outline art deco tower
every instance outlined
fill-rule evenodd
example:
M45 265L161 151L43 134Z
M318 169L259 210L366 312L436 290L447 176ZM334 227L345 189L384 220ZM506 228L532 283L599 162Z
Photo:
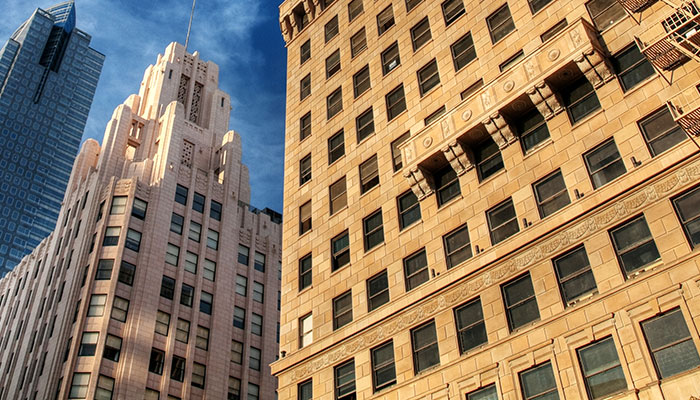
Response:
M270 209L258 210L248 205L250 197L248 170L241 162L241 136L228 129L231 108L229 96L218 88L219 68L213 63L200 60L198 53L188 54L182 45L172 43L146 71L138 95L133 95L117 108L107 126L102 146L88 139L76 159L55 231L0 282L0 398L121 399L271 399L277 386L268 366L277 355L278 303L281 227L281 216Z
M15 32L0 50L0 168L3 182L0 186L0 204L3 210L0 216L0 277L13 268L23 257L34 249L54 228L65 190L88 116L104 60L104 56L90 47L91 36L76 28L76 11L72 0L44 10L38 9Z

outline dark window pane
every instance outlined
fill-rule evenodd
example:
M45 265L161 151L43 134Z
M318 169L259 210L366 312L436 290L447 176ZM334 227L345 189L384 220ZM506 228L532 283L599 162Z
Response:
M507 315L511 331L540 318L537 302L529 273L504 284L502 288Z
M550 362L545 363L522 372L520 375L521 388L523 393L523 397L528 400L532 399L545 400L559 399L555 380Z
M427 260L425 251L424 249L417 253L404 259L404 272L406 291L409 291L428 281L429 277L429 274L427 266Z
M590 82L584 76L566 86L566 89L562 90L562 96L565 104L572 124L576 123L588 115L601 108L601 106L594 89Z
M368 311L372 311L380 306L389 302L389 293L387 272L385 271L371 278L367 282L368 304Z
M645 118L638 123L644 137L653 156L655 156L671 148L677 144L688 138L679 125L674 121L672 116L667 107L664 107Z
M497 144L490 138L479 144L474 150L474 153L477 165L479 180L482 181L493 175L505 167L504 165L501 153Z
M697 187L673 200L673 202L686 234L693 248L700 245L700 187Z
M460 351L464 353L487 342L487 336L481 303L479 298L471 301L466 304L455 309L455 315Z
M493 245L497 244L515 234L519 232L519 227L515 210L511 199L508 200L487 211L487 218L491 235L491 240Z
M443 242L445 250L447 262L447 269L451 268L459 264L472 257L472 252L470 244L469 232L466 225L465 225L443 237Z
M561 171L557 171L534 184L534 190L541 219L547 217L570 203L570 200Z
M396 376L394 362L394 357L393 342L391 341L387 343L371 350L371 357L373 377L373 387L375 392L392 385L396 383Z
M647 343L652 353L653 360L660 378L666 378L697 367L700 363L700 357L694 344L681 310L676 308L650 320L643 322L642 327Z
M626 169L618 151L615 143L613 138L595 148L584 156L586 164L595 190L627 172Z
M413 355L414 363L414 372L418 373L424 370L440 363L439 352L435 325L434 320L417 328L412 329L411 332Z
M446 203L450 200L462 194L461 191L457 174L449 165L434 174L435 185L437 190L438 207Z
M627 389L627 385L612 337L609 337L578 350L579 360L581 364L586 385L590 398L595 399L606 397L610 395Z
M411 189L397 198L399 215L400 229L403 229L421 219L420 205L416 196Z
M643 214L619 227L614 229L610 232L618 258L625 273L629 276L634 272L659 260L660 256Z

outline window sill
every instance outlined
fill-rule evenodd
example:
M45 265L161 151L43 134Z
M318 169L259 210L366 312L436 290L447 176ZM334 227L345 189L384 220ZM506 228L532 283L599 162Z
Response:
M389 120L388 119L388 123L390 123L397 120L397 119L403 115L408 113L408 108L407 108L401 112Z
M368 189L363 193L361 193L360 198L361 199L364 197L368 196L371 193L377 188L380 187L380 183L377 183L376 185ZM361 189L360 190L361 192Z
M339 273L339 272L344 270L352 265L351 262L348 262L348 263L342 266L335 270L334 269L333 271L331 266L331 277ZM334 329L333 332L334 332L342 328L341 326L340 328Z
M441 82L436 85L420 95L421 100L425 99L428 95L435 91L442 86L442 82Z
M354 96L353 101L356 101L362 97L367 93L371 92L372 87L371 86L364 91L356 96Z
M519 327L515 329L509 330L509 335L514 335L530 328L542 321L541 318L538 318L534 320Z
M299 238L301 238L308 235L309 234L313 231L313 228L310 228L310 229L304 232L299 234Z
M364 256L366 256L376 251L381 248L386 246L386 241L384 241L380 243L371 248L364 251Z
M495 179L499 176L504 174L508 171L505 167L500 170L492 175L484 179L479 181L478 187L481 187L486 184ZM477 174L478 176L478 170L477 172L476 170Z
M422 218L415 221L409 225L402 228L399 232L400 235L408 231L413 229L415 227L421 225L423 221Z
M332 218L338 215L343 211L347 209L348 209L348 205L346 205L341 208L335 211L331 214L330 213L329 218ZM346 191L346 195L347 197L347 193Z
M575 122L572 122L569 114L568 113L568 108L567 111L567 116L569 117L569 121L571 125L571 130L573 130L586 123L590 120L601 114L605 112L605 107L604 109L601 104L601 107L597 110L587 115L580 120Z
M523 160L525 160L529 158L540 150L548 146L553 144L553 139L552 141L551 137L546 139L542 142L536 145L532 148L523 154ZM522 142L521 144L521 149L522 147Z
M359 55L366 51L368 47L366 44L365 47L359 51L355 54L351 56L351 60L352 60L356 59Z
M402 64L400 63L397 65L392 69L385 73L384 72L384 66L382 65L383 78L385 78L390 75L390 74L398 69Z
M345 155L344 153L343 155L342 155L335 160L334 160L328 164L329 167L337 163L346 156Z
M651 264L641 268L634 271L630 274L629 275L625 274L626 276L625 280L631 280L635 279L641 275L645 274L646 272L651 271L663 264L663 260L659 259L658 261L651 263Z
M463 199L463 195L461 194L457 196L438 206L438 210L437 211L439 212L447 208L452 204L458 201ZM437 192L433 193L437 196Z
M358 147L369 140L376 135L376 131L375 131L358 141L357 140L356 146Z
M570 301L565 304L565 308L571 308L576 307L576 306L589 300L595 296L599 294L598 290L596 289L582 295L575 299Z

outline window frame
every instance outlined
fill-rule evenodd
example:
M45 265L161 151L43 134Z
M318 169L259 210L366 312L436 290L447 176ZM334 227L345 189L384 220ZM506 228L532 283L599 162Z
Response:
M585 298L587 295L597 293L597 283L595 280L585 246L583 243L553 258L552 259L552 263L559 288L565 306L568 306L577 302L581 298ZM589 276L593 283L593 286L584 292L573 296L568 296L565 287L566 283L586 275ZM575 255L582 251L586 261L586 265L580 265L580 268L564 276L560 267L561 262Z
M509 332L514 332L524 327L530 326L531 324L541 320L541 314L539 310L539 306L533 284L530 272L528 271L501 284L501 292L505 311L508 324ZM511 305L508 296L508 289L525 280L529 281L528 289L530 290L530 293L526 293L527 297L524 297ZM530 319L516 325L513 317L514 313L513 311L520 308L522 306L530 303L534 303L534 309L537 315Z
M620 267L624 276L628 279L648 269L653 267L662 261L662 259L653 235L650 230L644 214L642 213L632 217L612 228L608 231L611 243ZM637 266L632 269L627 269L624 262L623 257L632 252L640 249L644 246L651 243L657 256L656 259L640 266ZM643 224L642 228L645 228L649 237L638 239L633 243L624 248L619 248L616 234L639 222L640 220Z
M344 129L340 129L328 139L328 164L330 165L337 161L345 155L345 150ZM339 137L343 140L335 145L332 144L335 139L336 141Z
M352 291L349 290L333 298L332 303L332 309L333 331L335 331L349 324L353 321L353 310ZM348 303L344 306L338 304L342 302L346 302Z
M486 329L485 320L483 312L483 307L479 296L476 297L454 308L453 312L455 323L456 333L460 354L465 354L488 343L488 335ZM473 308L478 309L477 318L463 325L461 316L463 310L470 310ZM467 332L471 332L477 330L479 330L485 341L471 344L467 344L466 341Z
M421 248L421 249L411 254L403 259L403 268L406 293L416 288L429 281L430 277L425 248ZM421 257L424 261L424 265L420 266L420 268L416 269L413 273L409 274L407 268L409 262L420 259ZM413 277L423 276L424 273L425 277L421 282L415 284L411 283Z
M353 88L354 98L356 99L367 91L371 89L371 79L369 67L369 63L363 67L357 72L353 76ZM371 113L372 107L369 108ZM366 82L366 87L364 86ZM366 76L363 75L366 74Z
M500 203L491 208L486 211L486 217L488 225L491 242L492 246L505 241L511 237L520 232L520 227L517 218L517 211L516 211L511 196ZM513 217L505 221L496 226L495 227L491 221L491 216L497 212L499 212L509 206L513 209ZM497 239L494 235L497 230L508 227L513 221L515 224L516 230L513 232L497 240Z
M331 272L337 271L351 263L349 231L347 229L342 232L331 239ZM347 245L341 249L335 250L335 243L343 239L347 241ZM347 257L347 261L343 260Z
M540 218L543 219L559 211L563 208L571 204L571 200L568 191L564 177L560 169L558 169L541 178L532 184L532 186ZM557 178L558 175L560 180L561 180L562 186L558 192L547 198L543 199L538 189L543 184L550 183ZM566 202L556 209L548 212L544 207L548 204L556 203L558 201L566 197Z
M372 384L373 392L376 393L380 391L396 384L395 357L394 353L393 340L390 340L375 347L370 350L370 358L372 370ZM390 347L391 359L383 360L378 363L376 359L376 356L379 351L385 350ZM382 370L391 370L393 373L393 379L391 379L386 382L379 382L379 376Z
M444 0L441 5L442 12L446 28L448 27L455 21L460 17L466 13L464 2L461 0ZM457 2L461 3L461 8L458 4L453 11L457 11L452 15L448 16L447 11L447 7Z
M431 369L432 367L439 366L440 364L439 343L434 318L415 327L410 330L411 342L411 349L413 358L414 374L417 375L422 372ZM423 352L428 353L428 354L432 353L437 355L437 362L425 366L421 366L419 360L419 353ZM427 331L430 336L434 336L434 341L419 348L415 348L418 341L417 334Z
M299 259L299 291L301 291L308 287L313 286L313 263L312 254L308 252L308 254ZM304 264L308 259L308 267L306 270ZM308 276L308 284L307 281L306 276Z
M413 50L415 52L421 48L431 40L432 40L432 33L430 28L430 24L428 16L426 16L413 26L410 30L410 34ZM425 29L419 33L418 31L419 29Z
M366 193L372 189L380 184L379 177L379 165L378 161L377 154L375 154L370 157L362 162L359 166L360 190L360 194L362 195Z
M420 96L423 97L441 84L437 60L438 59L434 58L426 64L417 71L418 83L419 88ZM431 70L434 66L434 72L431 72ZM427 73L427 76L423 75Z
M695 186L673 197L672 202L676 216L683 229L683 231L692 250L700 247L700 230L694 234L698 236L697 242L694 241L692 232L690 232L687 225L694 224L700 224L700 209L696 209L694 214L690 214L688 219L683 216L684 213L679 204L680 202L689 198L693 198L698 197L700 203L700 186Z
M507 2L492 12L486 19L488 29L492 44L496 44L516 29L513 18L511 13ZM498 14L503 12L507 10L508 18L496 25L493 25L492 20L496 18ZM499 32L497 31L505 27L508 32ZM511 28L507 29L510 24Z
M388 30L395 25L395 18L392 5L391 4L385 8L377 14L376 18L378 31L378 36L380 37ZM391 15L384 15L385 13Z
M461 225L442 236L443 247L448 270L457 266L465 262L473 257L473 252L471 246L471 242L467 223ZM451 250L450 240L459 236L459 234L465 232L467 241L464 243L459 243L457 248ZM468 255L460 261L453 261L453 257L462 253L466 248ZM458 256L456 260L461 260Z
M397 40L381 52L380 56L382 67L382 71L384 76L397 68L401 65L400 52ZM395 51L395 57L394 54L394 49Z
M368 278L366 281L366 287L368 311L369 312L373 311L390 301L390 291L388 283L388 275L386 269ZM373 289L373 282L377 282L382 280L385 284L380 290L375 292ZM386 293L386 299L383 298ZM376 302L379 297L378 303Z

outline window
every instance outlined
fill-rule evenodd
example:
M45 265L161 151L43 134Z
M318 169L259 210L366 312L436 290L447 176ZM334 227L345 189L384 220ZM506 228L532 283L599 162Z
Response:
M543 33L540 37L543 43L547 41L555 36L560 32L564 30L568 25L567 19L563 19ZM546 0L547 3L551 0Z
M103 315L106 302L106 295L102 294L95 294L91 296L89 307L87 314L88 317L92 317L94 316L98 317Z
M300 101L303 100L308 97L311 93L311 75L310 73L300 80Z
M341 70L340 55L340 50L337 50L329 56L325 61L326 69L326 78L328 79L336 73Z
M355 370L354 359L352 359L334 367L334 384L335 400L351 400L355 398Z
M184 343L188 343L189 339L189 334L191 325L189 321L182 319L178 319L176 327L175 339L180 342Z
M589 260L584 246L582 245L552 260L553 262L559 285L565 304L570 304L582 296L597 290L596 283L591 269Z
M414 367L414 372L417 374L433 366L440 364L439 351L435 325L434 319L431 321L411 330L411 339Z
M74 372L69 394L69 399L85 399L87 396L88 388L90 377L90 373L75 373Z
M346 265L350 263L349 236L349 234L347 230L342 233L338 235L331 240L332 262L332 271L335 271Z
M252 313L251 318L251 333L258 336L262 336L262 326L263 320L261 315L254 313Z
M674 121L672 116L667 107L663 107L638 122L638 124L652 155L655 156L673 147L686 139L686 135L678 124Z
M298 32L300 32L308 25L309 21L309 15L306 13L302 4L299 4L293 11L294 18L297 26Z
M163 351L153 348L152 348L150 356L149 365L148 371L158 375L162 375L162 371L164 362L165 355Z
M305 115L300 118L300 123L299 121L300 129L300 140L302 140L311 135L311 112L307 112Z
M357 143L360 142L375 132L375 129L373 119L373 111L372 106L356 118Z
M213 200L211 200L210 205L210 218L215 219L213 220L221 221L222 208L222 204Z
M113 393L115 380L112 378L99 374L95 392L94 400L111 400Z
M111 278L114 260L112 259L100 259L98 263L96 273L95 280L110 280Z
M683 229L690 243L692 248L694 248L700 245L700 187L697 187L673 199L673 203L674 207L683 227Z
M105 235L103 241L103 246L115 246L118 244L121 228L122 227L107 227L105 231Z
M633 43L612 57L611 59L614 70L617 75L623 90L627 91L654 74L655 72L652 66L644 55L641 54L637 45Z
M313 400L313 384L311 379L298 384L297 393L297 400Z
M384 304L388 303L390 299L387 271L385 270L380 273L367 280L368 311L372 311Z
M155 328L155 332L161 335L166 336L168 335L170 319L171 315L167 313L159 310L157 312Z
M601 108L601 106L594 89L590 82L584 76L568 85L562 92L562 97L568 113L571 123L574 124L595 111Z
M521 49L513 55L500 64L499 63L499 68L500 72L504 72L510 68L523 58L524 58L524 53L522 49Z
M420 251L408 257L403 260L406 291L409 291L428 281L429 275L427 264L427 259L425 249L421 249Z
M478 389L467 394L467 400L498 400L498 395L495 383L479 389Z
M411 38L414 52L416 51L426 43L432 39L429 21L428 17L426 17L411 28Z
M570 203L570 199L567 190L561 171L558 170L533 184L536 199L540 217L544 218L552 214Z
M497 144L489 137L478 145L474 150L475 159L477 166L479 181L482 181L494 175L499 171L503 169L504 165L501 153Z
M128 313L129 304L129 300L116 296L115 296L111 313L111 318L118 321L122 322L126 322L127 317Z
M494 44L502 39L509 33L515 29L515 26L507 3L491 14L486 20L491 38L491 39Z
M627 384L619 359L613 338L607 337L577 350L578 356L588 395L590 399L597 399L604 398L627 389Z
M146 387L144 400L159 400L160 398L160 392Z
M310 253L299 260L299 289L300 291L312 285L312 257Z
M471 96L476 93L483 87L484 83L482 78L481 78L475 82L468 87L463 91L460 94L461 101Z
M443 115L446 113L446 107L443 105L438 109L430 114L424 119L424 123L426 126L431 124L436 121Z
M396 383L396 376L394 360L393 340L374 348L371 350L372 374L373 389L375 392L379 391Z
M140 249L140 245L142 233L129 228L127 232L125 243L125 248L138 252Z
M118 362L120 357L120 353L122 344L122 339L116 336L108 334L106 338L105 344L103 352L103 358L110 360L114 362Z
M124 214L126 207L126 205L128 198L127 196L116 196L114 197L113 197L111 206L110 211L110 215L119 215Z
M300 318L299 319L299 348L302 348L312 343L313 339L313 329L312 314L310 313Z
M299 169L300 173L299 177L300 185L302 185L307 182L311 180L311 155L310 153L302 158L299 163Z
M369 66L367 65L364 67L353 76L353 81L354 95L355 99L365 92L370 89L371 85L370 78ZM369 111L371 115L371 107Z
M160 294L161 297L172 300L174 295L175 280L171 278L164 275L162 279Z
M180 249L179 247L172 244L168 243L166 248L165 263L177 267L179 260L179 255Z
M353 0L348 4L348 8L349 22L351 22L359 15L364 11L363 6L362 0Z
M241 329L245 329L245 317L246 311L245 309L234 306L234 313L233 326Z
M187 204L188 190L188 188L178 184L176 187L175 197L175 201L180 204L185 205Z
M476 53L472 36L470 32L467 33L451 45L451 50L455 71L459 71L476 58Z
M132 208L132 213L131 215L138 219L142 219L141 220L145 219L147 208L148 203L145 201L138 198L134 198L134 202ZM83 203L83 207L84 205L86 203Z
M363 235L365 252L384 242L383 221L382 219L381 208L367 217L363 219Z
M249 382L248 383L248 400L259 400L259 386L253 383Z
M336 330L346 325L351 322L353 318L352 309L352 300L351 291L349 291L333 299L333 329Z
M299 234L301 235L305 233L310 230L312 226L311 211L311 202L309 201L302 205L299 209L299 222L300 230ZM240 260L240 252L239 254L239 262Z
M84 332L82 335L82 340L78 352L78 356L94 356L96 349L99 336L99 332Z
M441 206L445 204L449 201L461 195L461 191L457 174L449 165L434 173L434 180L437 191L438 206Z
M311 56L311 52L310 39L309 39L300 46L300 64L304 64Z
M183 224L184 224L184 220L183 216L173 212L171 218L170 231L171 231L178 234L182 234Z
M502 290L504 302L506 310L506 314L510 330L513 331L527 324L540 318L538 307L531 279L529 272L502 285Z
M400 229L402 230L407 227L420 220L421 216L420 205L417 198L411 189L401 194L397 199Z
M243 343L235 340L232 340L231 353L231 361L237 364L242 364L243 350Z
M406 3L407 13L411 11L413 9L424 0L405 0Z
M264 286L263 284L256 281L254 281L253 284L253 300L260 303L264 303Z
M465 14L465 8L462 0L447 0L442 3L442 11L444 18L446 27L450 25L457 19L462 15Z
M190 221L189 231L188 236L188 238L198 243L200 242L201 238L201 228L202 230L201 224L198 223L194 221Z
M524 400L554 399L559 399L556 384L550 361L524 371L519 374L519 379Z
M251 369L259 371L260 370L261 360L261 353L260 349L251 346L249 352L249 366Z
M394 25L395 23L392 6L386 8L380 13L377 16L378 36L380 36Z
M324 32L325 40L326 43L336 36L336 34L337 36L339 31L338 22L338 17L336 14L329 22L325 24Z
M617 22L623 19L626 15L624 8L615 0L591 0L586 3L586 7L594 24L599 31L603 31Z
M700 358L682 313L678 307L646 321L642 322L641 326L655 366L657 373L661 379L668 378L683 372L697 367L700 363Z
M207 247L214 250L218 250L219 234L220 233L216 231L211 229L208 229L207 234Z
M265 255L256 251L254 255L254 269L261 272L265 272L266 260L266 259Z
M553 0L528 0L528 3L530 7L532 14L536 13L550 3Z
M244 276L240 275L236 275L235 286L235 292L240 295L245 296L247 295L247 278Z
M626 169L618 151L613 137L584 155L588 171L591 178L594 190L598 188L626 173Z
M209 342L209 333L210 333L208 328L202 326L198 326L197 329L196 339L195 346L200 349L207 351Z
M329 164L331 164L337 160L345 154L344 139L344 132L341 128L341 130L332 136L328 140L328 152Z
M196 192L195 191L193 198L192 210L202 213L204 212L205 203L206 201L205 196L202 195Z
M410 132L406 132L398 138L391 143L392 163L393 168L394 172L398 172L403 166L402 162L401 153L399 147L402 144L410 138Z
M395 42L391 45L381 53L381 57L383 74L385 75L396 68L401 64L399 51L398 42Z
M418 80L421 96L423 96L429 91L440 83L440 79L436 59L434 59L418 71Z
M359 171L360 178L361 184L361 194L363 194L379 184L378 166L377 159L377 155L375 154L367 160L360 164Z
M205 385L206 371L206 366L195 362L193 364L193 368L191 382L192 387L204 389Z
M181 289L181 291L180 304L184 305L188 307L192 307L194 294L194 288L191 286L183 283Z
M351 44L351 53L352 59L367 48L366 33L365 29L363 28L352 36L350 40Z
M242 264L247 266L249 263L249 257L250 249L246 246L239 244L238 251L238 255L237 260L239 264Z
M179 382L183 382L185 374L186 363L186 359L178 356L173 355L171 367L170 378L174 380Z
M511 197L500 204L487 211L487 217L492 245L495 245L515 234L519 232L519 228L516 214Z
M443 243L445 251L448 269L458 265L472 257L472 251L470 243L470 239L467 225L462 225L462 226L444 236L443 237Z
M488 342L482 307L479 297L464 304L454 310L459 345L461 354L466 352Z
M215 281L216 273L216 264L213 260L205 259L203 265L203 278L210 281L214 282Z
M331 119L331 118L339 113L343 109L342 100L342 89L343 88L339 87L327 97L327 119Z
M212 311L213 303L213 295L207 292L203 291L201 292L200 301L200 312L205 313L203 314L211 315Z
M545 120L537 109L533 109L516 120L515 127L518 134L523 152L526 154L533 149L539 144L550 138L550 134Z
M620 264L627 277L631 276L637 271L653 264L660 260L660 255L643 214L610 231L610 235Z

